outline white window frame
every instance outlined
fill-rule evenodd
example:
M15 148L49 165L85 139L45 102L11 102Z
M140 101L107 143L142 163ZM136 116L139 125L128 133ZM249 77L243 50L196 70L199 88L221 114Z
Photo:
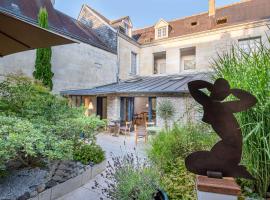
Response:
M133 76L138 74L138 53L137 53L133 51L131 51L130 56L130 67L129 74L132 75L133 75ZM132 63L133 59L133 55L136 55L136 59L134 60L136 60L135 73L132 72L133 62Z
M255 45L259 45L262 41L262 37L260 36L254 36L256 37L251 37L240 39L238 41L239 48L243 50L245 52L249 54L250 53L255 51L256 53L258 50L258 46Z
M159 39L164 38L168 36L168 27L166 26L161 27L157 28L156 32L157 30L157 38Z

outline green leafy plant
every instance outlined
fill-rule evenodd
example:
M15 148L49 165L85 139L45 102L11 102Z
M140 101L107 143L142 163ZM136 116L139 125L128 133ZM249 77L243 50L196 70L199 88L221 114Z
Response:
M176 160L180 158L183 160L191 153L197 151L206 149L210 150L213 145L216 142L217 138L207 126L200 124L197 125L190 124L183 126L175 125L168 133L165 131L161 131L151 142L151 147L148 152L148 157L162 169L163 171L168 172L172 169Z
M137 155L133 154L128 154L121 157L113 157L113 161L109 163L104 176L106 179L102 185L97 183L97 188L101 188L104 195L110 199L115 200L131 200L149 200L154 199L157 192L160 187L160 179L159 172L152 166L143 159L140 159Z
M37 49L36 55L35 70L33 73L33 75L36 79L41 80L43 84L52 90L53 86L53 84L52 79L54 75L51 69L51 62L52 52L51 48L39 48L41 49ZM39 26L43 28L48 29L48 14L46 8L40 8L40 10L38 16L38 22Z
M95 144L89 144L81 143L78 148L76 147L75 146L74 155L74 159L86 165L90 163L90 162L94 164L98 164L105 160L105 153L100 146L99 146Z
M167 100L164 100L158 104L157 111L158 116L163 120L164 120L165 129L168 130L168 121L172 119L175 114L175 109L171 101Z
M264 198L270 183L270 103L270 49L266 46L270 46L268 41L267 44L257 44L258 46L257 51L246 52L235 46L230 52L219 56L213 63L213 66L215 70L215 78L223 77L228 80L232 88L240 88L248 91L257 97L258 103L251 109L245 112L238 113L237 117L242 129L242 132L244 137L243 160L243 164L247 166L248 169L256 179L250 186L252 191L259 193L260 196Z
M85 139L93 145L96 143L96 132L106 124L95 116L88 117L84 116L82 108L69 108L67 99L52 94L39 82L23 76L11 76L7 77L4 81L0 83L0 109L1 113L0 132L0 170L5 170L5 164L11 160L20 161L25 166L33 164L33 161L52 160L68 160L73 158L73 151L81 139L81 133L84 133Z
M18 160L25 166L30 166L34 158L40 157L52 159L72 158L72 151L71 151L73 144L70 140L60 140L56 137L52 135L46 135L42 134L39 130L34 128L33 124L28 121L13 117L0 116L0 159L0 168L3 169L5 168L5 164L10 160Z
M164 189L168 192L170 199L186 199L188 200L195 199L195 176L188 172L184 164L184 160L186 156L193 152L201 150L210 150L217 140L217 137L211 131L207 126L200 124L192 125L194 124L189 124L184 126L175 125L169 132L165 131L160 132L151 142L151 147L148 152L148 156L153 163L161 170L162 174L162 184L164 185Z

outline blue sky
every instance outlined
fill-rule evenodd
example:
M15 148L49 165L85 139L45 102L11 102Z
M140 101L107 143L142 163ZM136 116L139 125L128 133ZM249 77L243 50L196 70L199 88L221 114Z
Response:
M155 24L160 18L164 18L165 20L169 20L204 12L208 10L208 0L56 0L55 7L65 13L77 19L77 17L83 4L87 4L102 14L109 19L116 19L128 15L130 16L132 21L135 28L143 27ZM217 6L221 6L240 1L238 0L216 0Z

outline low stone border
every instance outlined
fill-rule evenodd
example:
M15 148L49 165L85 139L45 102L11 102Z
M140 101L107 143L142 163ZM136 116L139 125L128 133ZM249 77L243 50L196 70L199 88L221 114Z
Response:
M94 178L96 176L101 173L105 170L107 161L106 160L101 163L93 166L94 167L91 167L81 174L75 177L70 179L63 183L59 184L40 193L35 197L28 200L54 200L63 196L79 188L84 185L90 180Z

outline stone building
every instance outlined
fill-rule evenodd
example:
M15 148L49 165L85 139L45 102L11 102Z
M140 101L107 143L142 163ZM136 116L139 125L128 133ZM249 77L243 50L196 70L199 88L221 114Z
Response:
M78 96L87 99L86 107L90 104L91 112L109 120L131 121L134 117L141 113L147 113L148 121L155 120L160 127L163 123L156 113L156 106L162 101L166 99L172 102L176 110L176 114L173 121L177 121L184 122L196 119L197 112L194 111L194 103L188 92L187 83L192 80L196 79L210 77L203 75L211 73L211 61L218 55L231 49L232 45L237 45L245 51L256 50L257 46L260 42L264 43L267 39L266 34L268 27L270 16L270 0L251 0L243 1L220 8L215 8L215 0L209 0L209 11L188 17L168 21L161 19L152 26L136 30L132 30L132 23L129 17L125 17L118 20L116 24L88 6L83 5L79 18L86 26L90 24L92 28L98 26L100 27L107 26L117 31L118 41L118 58L119 66L118 73L119 81L113 84L103 86L94 88L87 88L83 90L76 90L62 91L62 94L71 97L74 103Z
M78 44L53 47L53 54L52 63L54 75L54 92L58 92L70 98L75 106L80 106L84 104L91 114L95 114L110 120L130 121L142 113L146 121L155 120L160 127L163 123L156 113L156 106L165 99L172 101L176 110L176 114L173 121L184 122L195 119L197 114L194 110L194 103L188 92L187 83L192 80L209 78L211 71L211 62L218 55L231 49L232 45L237 45L245 51L256 50L258 44L267 40L266 34L269 30L268 26L270 19L270 0L246 0L216 9L215 0L209 0L209 11L183 18L168 21L161 19L154 25L139 29L134 29L131 19L127 16L114 20L110 20L88 5L83 5L77 21L55 9L49 0L34 0L30 5L28 0L2 0L0 4L0 10L7 11L36 23L36 17L40 6L45 6L49 12L50 28L59 33L77 40ZM35 59L35 51L31 51L0 58L0 74L6 74L10 72L21 72L31 76L33 71Z
M117 42L109 44L91 28L59 11L55 9L51 1L49 0L34 0L30 2L29 0L0 0L0 12L7 12L7 13L20 18L30 23L37 24L37 18L40 7L46 7L49 17L49 28L54 31L67 37L71 37L79 43L60 46L52 47L52 70L54 74L53 81L53 92L58 93L63 90L74 89L89 88L111 83L116 82L117 80L118 61L117 57ZM31 77L35 66L36 51L32 50L0 58L0 73L1 77L11 73L16 74L23 74Z

